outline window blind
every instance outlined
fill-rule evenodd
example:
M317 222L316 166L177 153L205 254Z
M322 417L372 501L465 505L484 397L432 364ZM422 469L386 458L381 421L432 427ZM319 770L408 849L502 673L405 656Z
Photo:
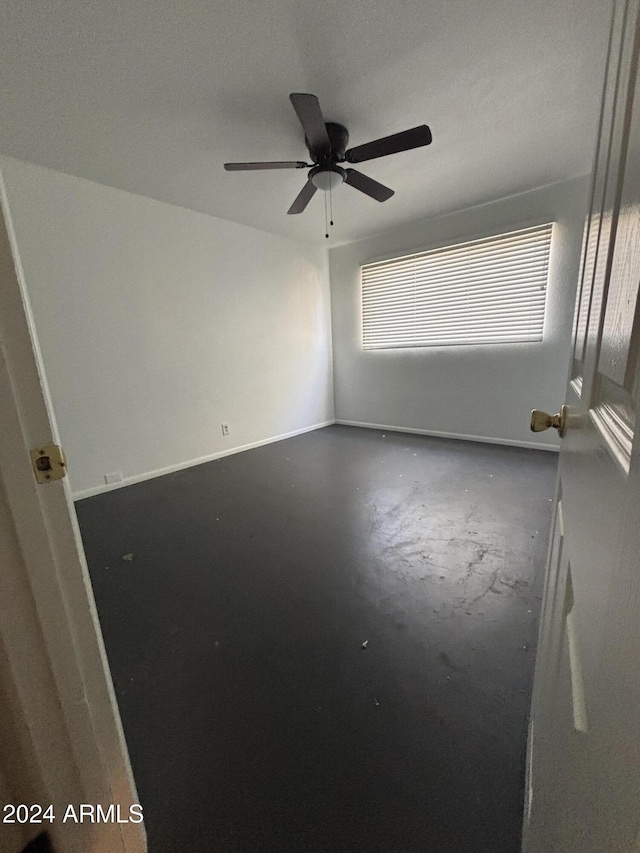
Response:
M492 237L361 266L362 296L363 350L371 349L542 341L552 224L545 224Z

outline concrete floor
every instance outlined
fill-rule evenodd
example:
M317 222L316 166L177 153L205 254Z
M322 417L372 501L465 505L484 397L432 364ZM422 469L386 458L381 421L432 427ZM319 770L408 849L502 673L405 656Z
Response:
M541 590L557 460L552 453L334 426L78 502L77 510L152 853L517 853L520 845L527 723Z

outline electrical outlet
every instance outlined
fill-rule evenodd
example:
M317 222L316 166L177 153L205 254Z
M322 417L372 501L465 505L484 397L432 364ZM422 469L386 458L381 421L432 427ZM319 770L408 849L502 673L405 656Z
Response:
M106 484L111 484L122 481L123 477L122 476L122 472L118 471L119 472L115 472L109 473L104 475L104 479Z
M222 423L221 425L221 429L223 437L229 436L230 430L229 424L227 423Z

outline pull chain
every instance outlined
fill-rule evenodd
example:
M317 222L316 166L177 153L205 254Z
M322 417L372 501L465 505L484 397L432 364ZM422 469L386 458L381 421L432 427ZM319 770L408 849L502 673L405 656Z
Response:
M334 224L333 220L332 205L332 187L330 183L329 192L330 214L330 225L333 226Z
M327 199L327 195L325 191L324 195L325 217L325 232L326 230L325 236L328 240L329 237L328 228L328 222Z

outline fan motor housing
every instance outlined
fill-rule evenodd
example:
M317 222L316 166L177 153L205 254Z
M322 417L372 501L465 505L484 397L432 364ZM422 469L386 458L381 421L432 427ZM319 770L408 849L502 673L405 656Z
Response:
M344 160L345 153L349 140L349 135L347 130L343 125L332 122L326 122L325 124L332 149L330 159L334 162ZM319 164L320 160L310 147L308 141L305 136L305 142L314 162Z

